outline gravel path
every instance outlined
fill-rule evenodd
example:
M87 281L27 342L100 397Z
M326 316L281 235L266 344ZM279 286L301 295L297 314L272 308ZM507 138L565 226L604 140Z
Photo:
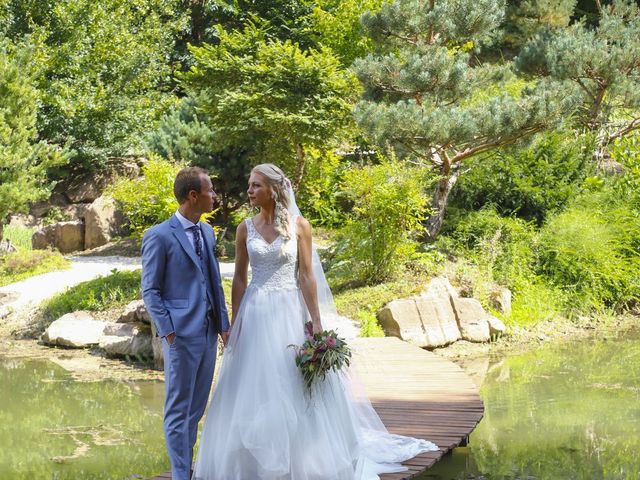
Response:
M102 275L108 275L113 269L124 270L133 270L141 268L141 257L101 256L71 256L67 257L73 262L71 268L67 270L52 272L32 277L23 281L0 287L0 307L16 311L32 305L36 305L42 301L79 283L90 280ZM221 263L220 268L223 277L229 278L233 277L233 263Z

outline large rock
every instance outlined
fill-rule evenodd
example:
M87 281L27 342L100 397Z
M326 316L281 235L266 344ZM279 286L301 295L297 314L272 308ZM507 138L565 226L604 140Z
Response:
M107 243L116 235L122 233L122 227L124 223L124 218L121 212L117 210L114 200L110 197L100 196L91 205L85 213L85 248L90 249L101 246Z
M149 326L141 323L113 323L107 325L99 342L99 347L104 350L108 356L121 357L132 357L140 359L153 358L152 339L151 330Z
M147 311L143 300L134 300L127 305L124 309L122 313L116 323L134 323L139 322L148 324L152 323L150 317Z
M422 347L431 348L446 345L455 341L460 338L455 316L448 298L430 297L425 295L396 300L389 303L378 312L378 319L386 335L399 337L404 340Z
M46 226L34 233L32 237L32 247L35 249L44 249L51 247L58 249L62 253L69 253L84 249L84 240L85 230L84 223L80 221L69 221L67 222L61 222Z
M489 326L490 334L493 338L493 336L500 336L506 332L506 327L504 323L497 318L493 316L489 315L487 319Z
M463 339L473 342L484 342L490 340L490 332L487 314L478 300L471 298L450 297L454 308L459 330Z
M156 331L155 324L151 321L151 335L152 341L151 341L153 353L154 364L154 368L158 370L163 370L164 366L162 338L158 336Z
M506 315L510 315L512 311L512 295L511 291L507 288L503 287L499 287L490 292L489 297L492 307L499 312Z
M66 218L73 220L84 220L85 216L91 205L91 203L79 203L77 204L71 204L61 209Z
M107 324L104 322L95 320L88 312L79 311L67 314L54 321L46 330L41 338L43 342L50 345L61 346L76 348L86 348L94 345L98 345Z
M114 182L117 177L122 176L129 178L136 178L140 173L140 169L135 159L119 158L110 158L109 165L105 170L98 172L86 172L73 176L69 182L61 186L66 196L71 203L83 203L92 202L101 196L106 187Z

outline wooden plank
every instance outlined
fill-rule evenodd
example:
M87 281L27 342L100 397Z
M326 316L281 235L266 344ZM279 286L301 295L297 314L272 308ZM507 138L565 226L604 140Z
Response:
M403 480L413 478L429 468L450 450L463 442L483 417L484 407L477 388L463 370L453 363L432 353L394 338L377 338L355 339L350 342L354 355L354 368L375 409L390 432L429 440L439 445L439 450L422 454L404 463L408 471L381 475L381 480ZM171 478L168 472L151 480L157 480Z

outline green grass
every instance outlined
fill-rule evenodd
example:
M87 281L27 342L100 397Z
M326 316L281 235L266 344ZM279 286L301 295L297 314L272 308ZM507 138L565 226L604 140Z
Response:
M32 238L33 233L38 229L34 227L21 227L6 225L3 230L3 237L9 241L20 250L32 250L31 238Z
M26 279L33 276L53 271L63 270L70 267L71 262L63 257L60 253L48 250L19 250L4 256L0 256L0 286L6 285Z
M123 306L130 302L139 298L140 292L141 270L121 271L114 270L112 274L81 283L69 288L65 291L52 297L41 304L41 309L48 318L54 319L71 312L80 310L95 311L103 311L114 307Z

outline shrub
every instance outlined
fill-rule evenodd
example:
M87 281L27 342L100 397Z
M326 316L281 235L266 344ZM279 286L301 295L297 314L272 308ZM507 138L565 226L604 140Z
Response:
M60 253L48 250L20 250L0 257L0 286L20 281L33 276L53 271L68 269L71 263L60 254Z
M137 179L121 179L109 189L108 193L115 199L128 220L128 224L133 236L140 237L150 227L167 219L176 211L179 206L173 194L173 184L178 171L186 165L172 162L153 157L142 168L143 178Z
M335 275L343 275L347 278L369 284L379 283L393 277L407 262L415 252L417 245L416 238L424 229L420 221L426 217L428 197L424 194L425 184L429 183L425 169L415 168L393 160L384 159L380 164L350 169L344 173L342 191L353 203L353 210L340 234L335 255L337 262L333 266Z
M564 212L550 219L541 230L540 242L541 262L540 269L552 284L562 288L571 299L571 310L582 310L586 308L601 309L605 307L621 308L638 300L640 293L640 218L623 199L612 197L614 191L607 187L604 191L586 194L578 199Z
M118 271L114 269L111 275L101 277L75 285L64 292L56 295L43 303L40 308L48 318L57 318L67 313L80 310L97 311L103 311L113 307L122 306L140 297L141 270L129 271Z
M467 211L480 209L490 204L503 216L515 216L541 224L549 215L562 209L568 201L580 192L583 180L593 172L586 138L574 139L570 133L560 131L540 134L528 148L513 146L499 150L492 156L477 160L469 171L461 177L452 194L451 205L452 210L461 209Z

